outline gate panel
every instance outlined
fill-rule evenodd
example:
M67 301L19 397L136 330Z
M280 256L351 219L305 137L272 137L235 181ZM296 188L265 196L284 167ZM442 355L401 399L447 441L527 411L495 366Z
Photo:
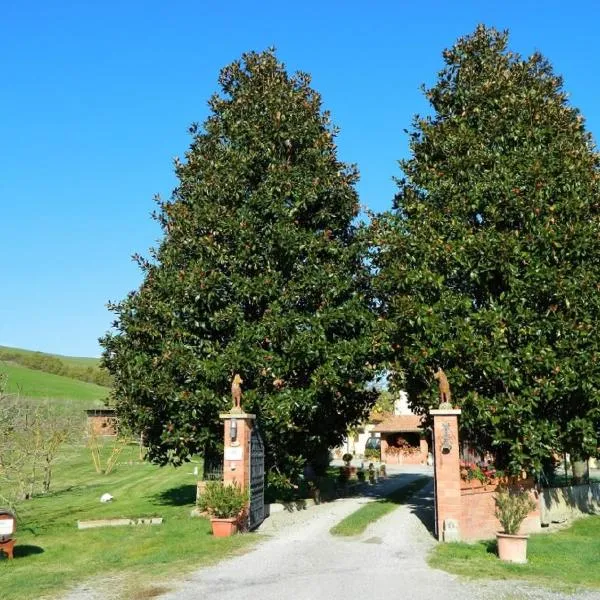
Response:
M256 528L263 522L265 514L264 499L264 443L256 425L252 428L251 437L250 478L250 496L249 519L249 529L251 530Z

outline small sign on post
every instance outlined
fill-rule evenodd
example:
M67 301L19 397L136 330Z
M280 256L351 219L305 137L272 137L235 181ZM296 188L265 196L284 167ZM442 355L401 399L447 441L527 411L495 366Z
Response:
M14 535L16 528L16 519L13 513L6 509L0 509L0 554L6 554L9 559L13 558L14 543L15 543Z
M239 461L243 459L243 448L239 446L237 447L226 447L224 451L224 460L229 461Z

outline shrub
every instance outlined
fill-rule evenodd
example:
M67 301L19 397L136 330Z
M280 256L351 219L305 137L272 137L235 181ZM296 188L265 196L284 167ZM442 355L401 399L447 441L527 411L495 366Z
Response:
M265 502L269 503L274 502L281 502L285 503L294 501L298 497L299 491L299 486L294 484L287 475L271 471L267 475L266 481Z
M349 479L350 477L350 468L347 466L341 466L343 467L339 467L338 477L338 481L341 485L345 485Z
M511 535L517 534L520 528L522 523L529 513L535 508L535 504L529 495L527 491L521 489L499 488L496 494L495 502L496 504L496 516L500 522L504 533Z
M226 485L222 482L213 481L215 482L207 482L205 490L198 500L198 505L201 510L209 513L211 517L220 518L235 518L245 509L248 503L247 494L236 484L230 485Z
M364 455L366 459L379 460L380 460L380 450L373 448L369 448L365 450Z

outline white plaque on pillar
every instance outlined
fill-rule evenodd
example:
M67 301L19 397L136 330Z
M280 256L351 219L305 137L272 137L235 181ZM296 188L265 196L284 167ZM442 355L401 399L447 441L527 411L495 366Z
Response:
M238 460L242 460L243 456L243 451L242 447L227 447L224 451L224 459L227 460L234 461Z

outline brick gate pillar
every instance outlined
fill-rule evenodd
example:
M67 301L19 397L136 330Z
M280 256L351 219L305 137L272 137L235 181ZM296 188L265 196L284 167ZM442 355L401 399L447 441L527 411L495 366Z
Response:
M461 413L461 409L434 409L429 411L434 421L433 432L434 458L436 535L440 541L458 541L460 537L459 527L461 516L461 491L458 422L458 417Z
M255 415L242 412L233 411L219 415L224 421L224 451L223 480L225 484L238 483L242 489L248 489L250 485L250 466L251 436Z

